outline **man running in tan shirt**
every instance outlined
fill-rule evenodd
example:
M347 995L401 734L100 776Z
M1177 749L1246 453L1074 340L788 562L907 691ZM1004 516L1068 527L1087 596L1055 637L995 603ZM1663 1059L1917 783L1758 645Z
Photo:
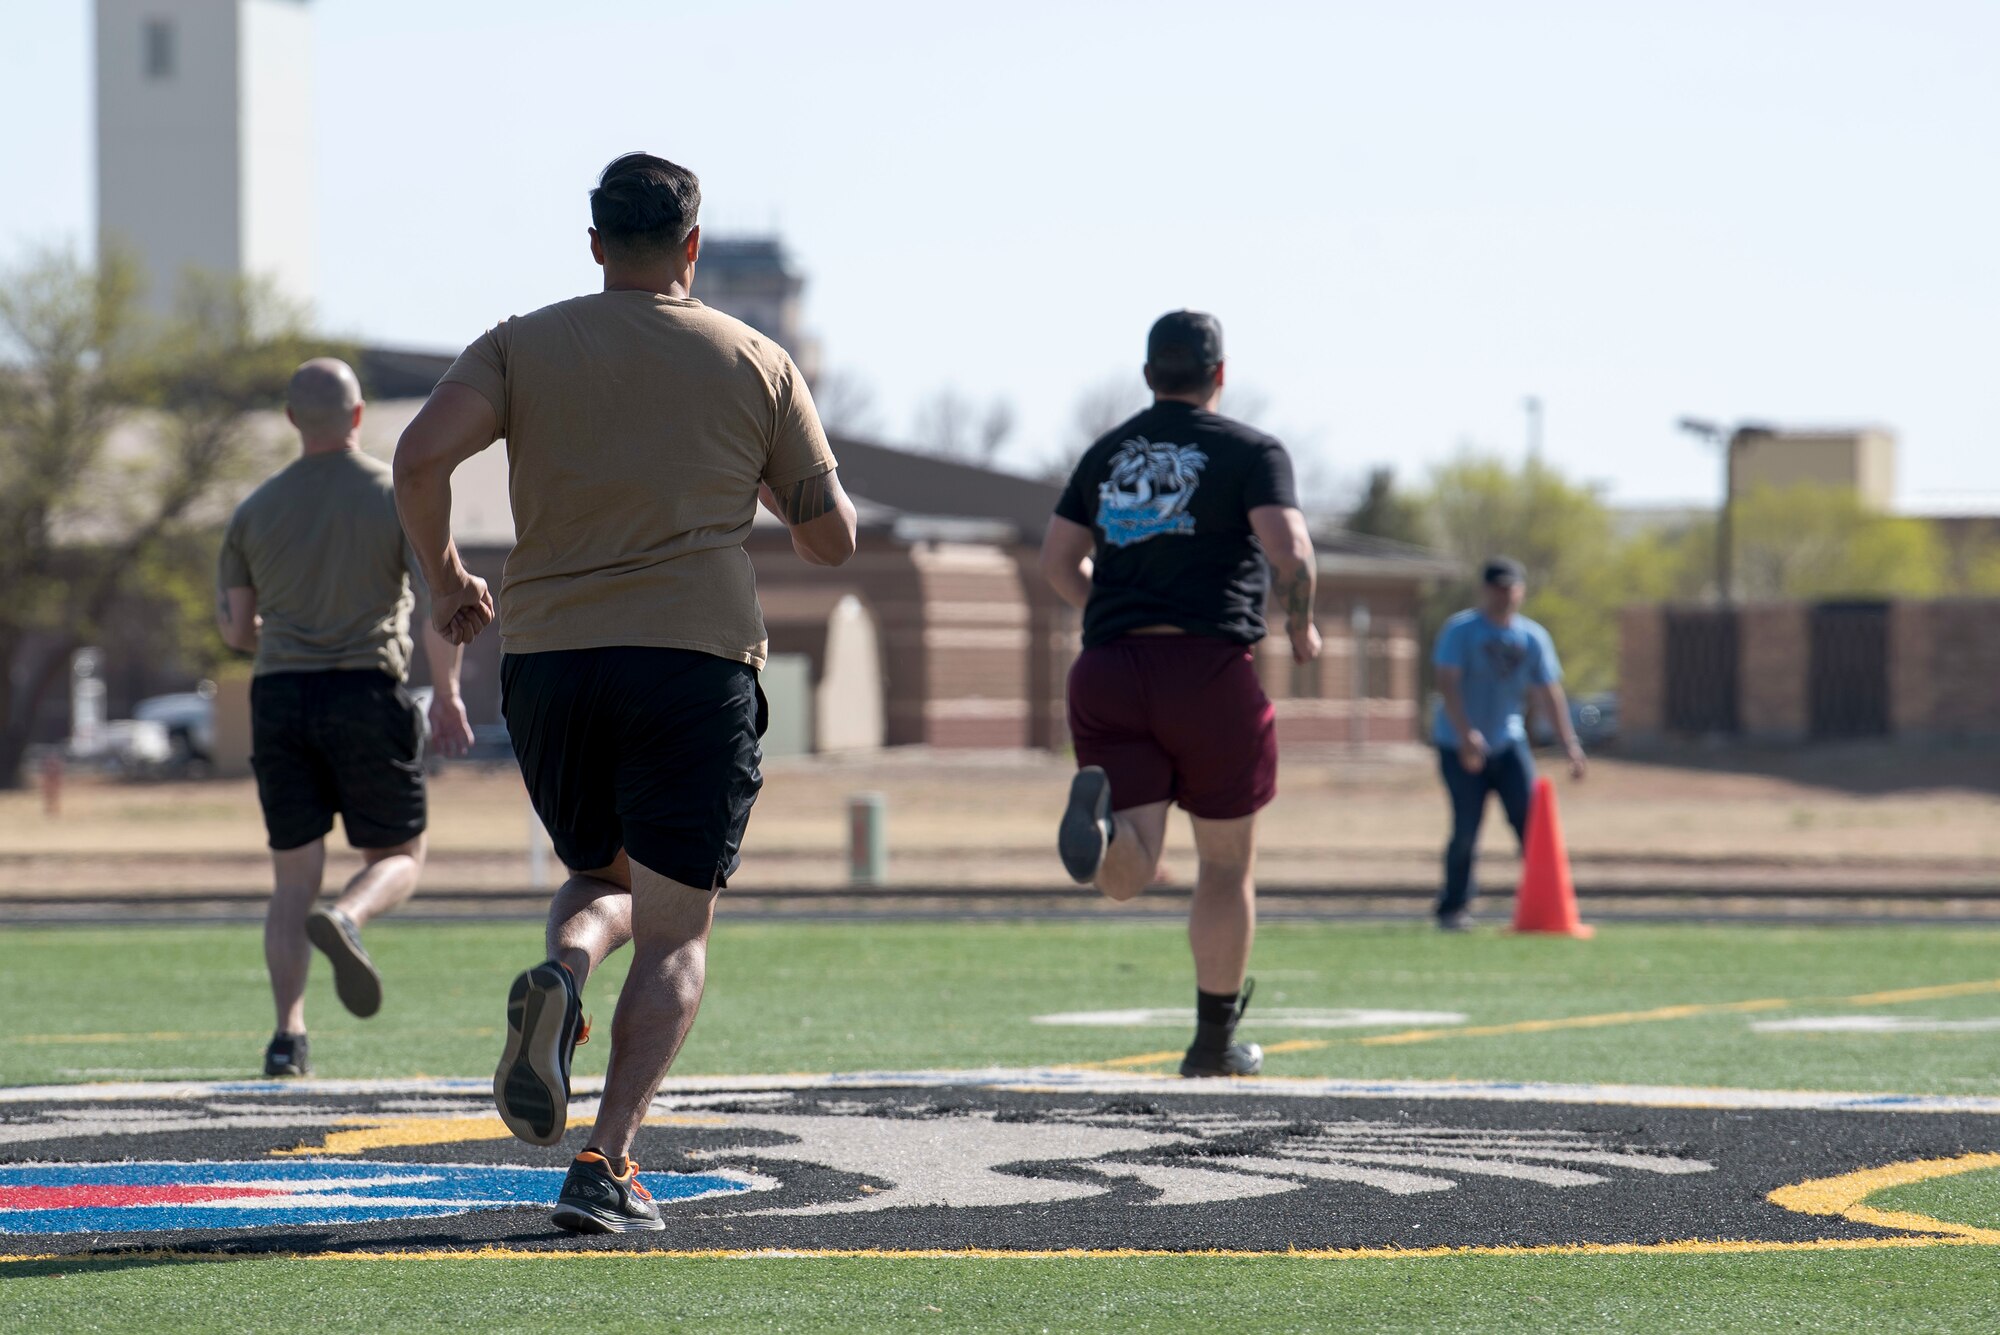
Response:
M767 644L746 540L759 500L789 524L796 553L812 564L839 565L853 553L857 523L803 378L782 347L692 298L699 247L699 185L692 172L649 154L629 154L608 165L591 197L590 252L604 270L604 290L501 322L466 349L404 434L395 459L398 505L432 591L435 625L461 645L494 619L486 585L465 571L449 538L450 474L461 461L505 437L516 535L500 591L504 715L533 803L570 875L550 905L546 961L516 978L508 999L508 1035L494 1088L505 1123L528 1143L552 1146L564 1136L572 1051L585 1035L580 993L608 953L630 941L635 954L615 1012L605 1089L593 1132L564 1181L553 1222L578 1233L656 1230L664 1227L629 1155L643 1118L700 1006L715 896L732 872L757 790L766 708L758 679Z
M226 643L257 656L251 693L253 760L277 883L266 918L265 953L277 1010L277 1031L266 1051L265 1074L292 1077L310 1073L303 999L313 945L329 956L340 1001L357 1016L373 1016L382 1002L381 980L360 939L361 926L404 901L415 890L425 853L424 723L404 686L411 655L412 562L395 509L389 468L358 448L364 407L358 380L346 363L326 357L302 364L288 386L287 417L301 434L302 456L255 490L234 513L219 557L219 624ZM429 720L432 744L445 755L461 754L472 740L458 686L461 650L427 627L423 637L435 685ZM330 907L315 909L325 866L325 838L337 813L365 864Z

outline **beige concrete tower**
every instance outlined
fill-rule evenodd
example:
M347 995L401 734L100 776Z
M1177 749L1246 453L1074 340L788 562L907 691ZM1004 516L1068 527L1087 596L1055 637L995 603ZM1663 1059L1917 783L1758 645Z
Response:
M144 264L149 282L148 305L166 308L182 271L190 266L230 274L272 278L287 296L308 302L313 298L316 212L311 95L311 12L306 0L95 0L98 244L121 244Z

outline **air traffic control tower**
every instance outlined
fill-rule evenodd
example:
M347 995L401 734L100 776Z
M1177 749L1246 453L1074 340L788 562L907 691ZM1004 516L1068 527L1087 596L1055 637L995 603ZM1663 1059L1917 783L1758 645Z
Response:
M273 279L285 296L306 302L314 298L316 188L311 91L311 13L307 0L95 0L97 211L99 247L121 246L145 266L148 306L169 307L181 272L191 266L220 273Z

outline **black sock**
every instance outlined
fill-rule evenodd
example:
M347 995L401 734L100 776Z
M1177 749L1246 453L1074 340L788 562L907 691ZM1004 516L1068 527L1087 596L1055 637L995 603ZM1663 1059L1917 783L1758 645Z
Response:
M1203 1025L1231 1025L1236 1020L1238 993L1218 994L1197 990L1197 1021Z

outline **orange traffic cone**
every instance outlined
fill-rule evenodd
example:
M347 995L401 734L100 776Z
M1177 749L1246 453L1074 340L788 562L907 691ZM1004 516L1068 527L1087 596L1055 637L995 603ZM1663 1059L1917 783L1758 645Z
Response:
M1552 779L1545 776L1537 779L1529 818L1522 878L1515 898L1514 931L1565 935L1577 938L1591 938L1595 929L1580 922Z

